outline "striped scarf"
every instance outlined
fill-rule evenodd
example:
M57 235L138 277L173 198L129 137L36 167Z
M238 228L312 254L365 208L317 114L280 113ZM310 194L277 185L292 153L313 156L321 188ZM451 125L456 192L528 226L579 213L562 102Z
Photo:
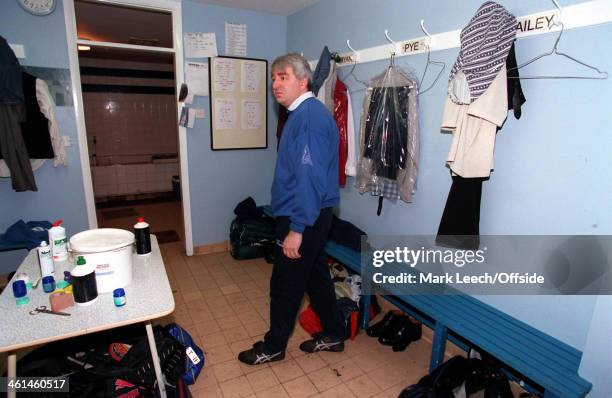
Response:
M503 67L511 46L516 36L516 18L502 6L492 1L488 1L482 4L474 16L462 30L460 36L461 48L457 59L450 73L449 82L451 82L458 71L462 71L466 78L470 94L470 102L474 101L485 92L499 71Z

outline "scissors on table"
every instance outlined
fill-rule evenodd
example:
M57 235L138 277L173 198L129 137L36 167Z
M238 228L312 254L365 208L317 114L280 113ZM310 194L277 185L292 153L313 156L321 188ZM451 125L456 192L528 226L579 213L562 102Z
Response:
M41 313L51 314L65 316L70 316L71 314L64 312L57 312L47 308L47 307L43 305L37 307L29 312L30 315L37 315Z

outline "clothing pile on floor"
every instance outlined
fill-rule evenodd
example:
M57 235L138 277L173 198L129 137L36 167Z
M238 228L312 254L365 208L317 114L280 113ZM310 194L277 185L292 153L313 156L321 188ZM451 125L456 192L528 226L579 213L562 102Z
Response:
M355 339L359 329L359 303L361 295L361 277L356 274L351 274L340 264L329 258L328 264L334 285L338 307L343 317L346 327L346 338ZM322 333L323 329L320 320L311 305L309 305L299 316L298 320L302 328L312 336Z

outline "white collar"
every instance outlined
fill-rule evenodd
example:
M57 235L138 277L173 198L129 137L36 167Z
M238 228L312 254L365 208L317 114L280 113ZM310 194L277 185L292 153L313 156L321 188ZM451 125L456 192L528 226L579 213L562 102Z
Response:
M304 101L309 98L314 97L314 95L311 91L307 91L301 95L296 99L293 102L288 108L289 111L293 111Z

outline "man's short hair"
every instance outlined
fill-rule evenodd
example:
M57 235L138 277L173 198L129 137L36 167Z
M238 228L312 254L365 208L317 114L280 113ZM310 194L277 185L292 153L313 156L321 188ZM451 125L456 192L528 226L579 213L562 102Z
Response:
M302 79L307 78L309 87L312 79L312 72L310 68L309 64L305 58L301 55L297 53L289 53L275 59L271 67L271 71L273 72L280 69L284 70L287 67L291 67L296 77L301 80Z

